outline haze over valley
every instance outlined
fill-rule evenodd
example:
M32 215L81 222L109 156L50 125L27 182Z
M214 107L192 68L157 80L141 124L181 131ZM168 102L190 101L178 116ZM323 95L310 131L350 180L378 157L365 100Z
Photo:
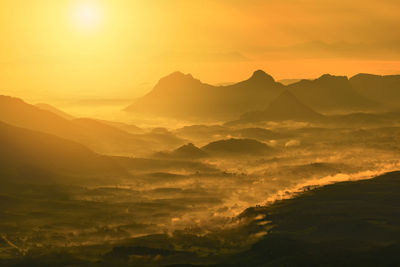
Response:
M133 112L139 116L160 116L182 122L169 128L149 126L142 128L130 123L76 117L47 104L34 105L10 96L0 96L1 141L3 153L1 159L2 206L2 256L5 264L15 262L17 258L36 260L52 259L54 253L66 253L75 259L84 260L80 255L87 250L95 254L86 259L92 261L109 261L107 251L117 246L133 244L142 247L148 237L149 255L132 261L142 264L155 264L152 249L167 249L151 240L160 239L168 243L168 250L196 255L194 262L214 261L206 255L219 254L222 247L230 254L244 250L274 230L273 222L267 222L250 234L234 231L245 231L252 223L245 210L250 207L269 205L281 199L288 199L305 190L341 181L368 179L399 168L398 154L400 149L396 140L400 138L399 113L390 103L373 101L370 96L377 93L371 85L367 94L345 77L325 75L315 80L305 80L286 86L276 82L265 72L258 70L248 80L232 85L215 87L202 83L191 76L176 72L160 80L152 91L123 110L128 115ZM185 262L186 256L175 258L167 254L156 261ZM400 77L387 76L379 78L384 83L389 80L399 81L393 85L400 89ZM195 236L204 242L193 247L184 238L191 240ZM375 75L360 75L367 79L377 80ZM317 98L309 92L325 92ZM375 90L379 91L382 85L375 83ZM220 240L216 243L210 237Z
M399 266L400 230L400 55L398 33L400 5L392 1L327 1L322 4L316 0L264 1L109 1L105 0L65 1L40 0L36 1L0 1L0 65L0 266L348 266Z

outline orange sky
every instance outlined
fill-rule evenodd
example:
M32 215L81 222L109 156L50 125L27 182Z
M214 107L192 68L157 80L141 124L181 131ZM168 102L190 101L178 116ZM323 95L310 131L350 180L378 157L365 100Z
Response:
M278 79L289 78L313 78L325 73L352 75L359 72L386 74L400 73L400 2L396 0L356 0L352 1L330 0L207 0L168 0L164 1L146 0L0 0L0 79L2 83L0 93L36 100L75 97L108 97L119 98L139 96L149 89L159 78L177 70L191 74L205 82L212 83L234 82L247 78L254 69L263 69Z

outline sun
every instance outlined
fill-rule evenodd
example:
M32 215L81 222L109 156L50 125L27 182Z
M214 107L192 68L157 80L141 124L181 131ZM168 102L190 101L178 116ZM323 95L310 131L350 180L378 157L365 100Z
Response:
M73 19L75 24L79 29L84 30L93 30L98 29L103 19L103 13L100 6L93 3L80 3L74 8L73 13Z

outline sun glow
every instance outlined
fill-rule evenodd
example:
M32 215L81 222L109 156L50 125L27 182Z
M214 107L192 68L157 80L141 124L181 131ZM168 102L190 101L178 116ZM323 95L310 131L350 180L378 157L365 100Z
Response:
M80 4L76 6L74 10L73 15L74 22L79 29L86 30L94 30L98 28L99 28L103 18L103 13L100 7L100 6L90 3L83 3L85 4Z

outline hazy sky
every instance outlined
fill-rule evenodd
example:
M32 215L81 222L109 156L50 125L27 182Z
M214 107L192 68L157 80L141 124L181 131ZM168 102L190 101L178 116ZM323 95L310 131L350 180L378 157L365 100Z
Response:
M205 82L212 83L231 82L246 79L254 69L263 69L278 79L287 78L313 78L325 73L352 75L359 72L370 72L382 74L400 73L400 0L355 0L351 1L331 0L148 0L5 0L0 0L0 79L2 83L0 93L35 99L79 96L114 97L138 96L153 85L159 78L177 70L191 74Z

